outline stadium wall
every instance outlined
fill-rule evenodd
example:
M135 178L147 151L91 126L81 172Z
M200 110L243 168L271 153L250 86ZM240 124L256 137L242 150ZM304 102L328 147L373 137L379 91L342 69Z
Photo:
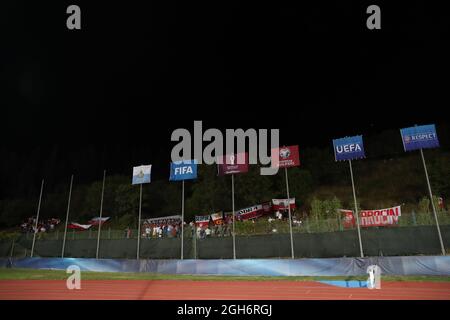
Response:
M361 229L365 255L374 257L379 256L440 255L440 246L435 226L422 226L418 227L407 227L372 229ZM320 233L294 233L294 239L295 257L300 258L324 258L357 257L359 253L357 234L355 230ZM285 258L290 257L290 241L289 234L273 234L269 235L236 236L236 248L237 258L242 259ZM194 241L192 238L186 238L184 244L184 258L199 259L232 259L232 237L219 237ZM162 238L160 239L142 239L140 257L148 259L180 259L180 238ZM103 239L100 246L100 257L111 259L134 259L136 255L136 239L122 239L112 240ZM66 240L65 257L82 258L95 258L97 239L70 240ZM37 240L35 246L35 256L42 257L61 257L62 240ZM13 257L29 257L31 242L23 237L14 243ZM12 250L12 240L0 242L0 257L10 257ZM450 226L446 225L441 227L444 244L446 248L450 248Z

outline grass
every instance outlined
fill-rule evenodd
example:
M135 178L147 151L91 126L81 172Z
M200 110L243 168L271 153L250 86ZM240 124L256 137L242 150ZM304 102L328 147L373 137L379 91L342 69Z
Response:
M148 273L126 273L104 272L91 272L83 271L81 274L82 279L87 280L177 280L200 281L269 281L309 281L332 280L358 280L363 281L367 280L367 276L356 276L314 277L310 277L294 276L290 277L284 276L220 276L198 275L175 275ZM0 280L67 280L68 274L63 270L44 270L12 268L0 268ZM450 282L450 277L440 276L382 276L382 281L417 281Z

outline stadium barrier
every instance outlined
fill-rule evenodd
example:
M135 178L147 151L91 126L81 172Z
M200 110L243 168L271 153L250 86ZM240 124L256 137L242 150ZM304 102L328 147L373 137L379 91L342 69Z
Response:
M435 226L418 226L414 227L368 229L361 229L364 251L366 256L395 256L418 255L433 255L440 254L440 245ZM355 257L359 256L359 252L357 234L355 230L318 233L294 233L295 258L316 258ZM237 258L241 259L270 258L279 258L290 257L290 245L289 234L273 234L269 235L237 236L236 241ZM184 247L185 257L193 259L232 259L232 237L213 237L204 239L185 238ZM179 259L181 247L180 238L160 238L158 239L142 239L140 257L147 259ZM111 259L134 259L136 255L136 239L102 239L100 247L100 257ZM96 251L96 239L73 240L69 239L66 242L65 257L82 258L94 258ZM12 257L28 257L31 246L31 240L22 237L14 243L14 248L11 240L0 242L0 256L9 257L13 252ZM39 257L61 257L62 240L37 240L35 246L35 255ZM441 227L444 244L450 249L450 226L446 225Z
M216 275L233 275L242 276L246 275L263 276L359 276L366 275L368 266L376 264L380 267L382 275L415 275L438 276L450 276L450 256L412 256L408 257L345 258L313 259L247 259L225 260L149 260L145 259L137 260L103 259L63 258L23 258L19 259L7 258L0 259L0 268L60 269L65 270L72 265L78 265L82 271L111 272L143 272L167 274Z

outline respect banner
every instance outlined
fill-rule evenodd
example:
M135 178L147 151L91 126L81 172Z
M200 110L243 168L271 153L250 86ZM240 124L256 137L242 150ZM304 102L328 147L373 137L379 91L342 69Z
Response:
M394 225L398 224L398 220L401 215L401 206L398 206L390 208L375 210L364 210L360 211L360 223L361 227L373 227Z
M410 151L420 149L431 148L435 148L439 147L439 143L436 131L435 125L434 124L428 125L417 126L406 128L400 130L405 151Z

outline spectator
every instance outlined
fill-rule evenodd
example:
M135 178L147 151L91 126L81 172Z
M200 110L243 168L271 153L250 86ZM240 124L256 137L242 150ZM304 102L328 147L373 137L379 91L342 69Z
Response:
M210 237L211 235L211 228L210 230L209 225L205 230L205 237Z
M151 230L149 226L147 224L147 227L145 229L145 234L146 238L150 238L151 232Z

